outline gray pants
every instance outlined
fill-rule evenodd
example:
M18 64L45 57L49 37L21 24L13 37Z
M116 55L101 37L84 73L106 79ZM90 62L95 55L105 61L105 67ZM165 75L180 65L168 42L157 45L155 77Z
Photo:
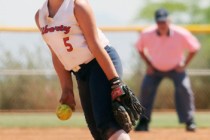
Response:
M176 108L178 115L180 123L185 123L193 120L194 111L195 109L194 102L193 91L192 91L189 78L185 72L179 73L175 71L164 72L156 71L151 75L145 75L142 85L141 89L140 100L142 104L146 109L146 115L149 119L150 121L151 117L151 113L157 88L163 78L166 77L170 78L173 82L175 87L175 102ZM165 99L163 97L163 103Z

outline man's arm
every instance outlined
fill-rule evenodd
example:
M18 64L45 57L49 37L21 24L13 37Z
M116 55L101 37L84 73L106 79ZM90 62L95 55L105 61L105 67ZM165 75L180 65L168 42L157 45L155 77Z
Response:
M57 74L58 75L62 90L62 95L60 101L62 104L66 104L70 106L74 111L75 107L75 104L73 90L73 83L71 73L65 70L64 67L58 58L49 45L48 46L50 50L52 55L52 59L55 70ZM38 28L40 29L39 20L39 13L38 10L35 16L35 20Z
M190 32L186 30L186 32L183 36L183 47L188 50L189 53L188 54L186 57L186 59L184 63L183 64L179 64L176 69L177 72L183 72L188 65L191 61L192 59L199 50L200 48L200 44L197 38L190 33Z
M190 63L192 59L195 55L195 53L196 55L198 51L194 51L196 52L189 52L189 53L185 61L185 67Z
M151 63L150 61L145 54L144 50L145 48L145 34L143 33L141 33L141 35L136 44L136 47L142 59L143 60L144 60L147 67L146 73L149 74L153 74L154 72L154 68Z
M180 64L174 69L178 72L183 72L188 65L191 61L195 55L198 51L199 50L197 50L193 52L189 52L184 63L182 64Z
M147 68L146 73L149 74L149 75L154 73L154 68L149 60L146 56L144 52L145 51L139 51L139 53L141 57L145 62L145 63L147 66Z
M146 56L142 50L142 52L140 51L139 53L141 57L145 62L147 66L148 67L152 67L152 65L148 58Z

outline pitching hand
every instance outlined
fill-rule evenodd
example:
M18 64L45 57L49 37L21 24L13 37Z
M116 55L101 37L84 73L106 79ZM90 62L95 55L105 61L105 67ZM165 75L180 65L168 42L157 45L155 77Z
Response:
M75 104L74 94L75 93L71 92L67 91L69 92L62 92L61 98L60 99L60 103L63 104L69 105L73 111L75 110L76 102Z

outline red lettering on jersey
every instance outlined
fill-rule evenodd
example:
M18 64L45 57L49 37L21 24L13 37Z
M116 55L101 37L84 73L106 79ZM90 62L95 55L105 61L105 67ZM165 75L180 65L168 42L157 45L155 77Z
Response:
M43 35L48 33L50 32L61 31L65 33L63 34L68 34L70 31L71 27L70 26L66 26L62 25L53 27L48 27L48 25L46 25L46 26L41 28L41 32Z
M67 34L71 31L70 30L71 27L64 26L64 33Z
M54 27L50 27L52 28L49 28L49 32L54 32L55 28Z

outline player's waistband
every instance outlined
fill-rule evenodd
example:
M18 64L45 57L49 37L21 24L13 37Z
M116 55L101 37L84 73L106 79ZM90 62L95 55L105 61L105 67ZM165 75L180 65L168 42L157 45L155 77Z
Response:
M71 72L76 73L80 71L81 69L85 69L84 68L89 66L96 62L97 62L95 58L94 59L90 61L90 62L86 64L82 64L73 68L71 71Z
M78 72L83 68L96 62L96 59L95 58L93 59L89 62L85 64L81 64L73 68L72 68L71 72L77 73ZM108 44L104 49L108 49L109 48Z

